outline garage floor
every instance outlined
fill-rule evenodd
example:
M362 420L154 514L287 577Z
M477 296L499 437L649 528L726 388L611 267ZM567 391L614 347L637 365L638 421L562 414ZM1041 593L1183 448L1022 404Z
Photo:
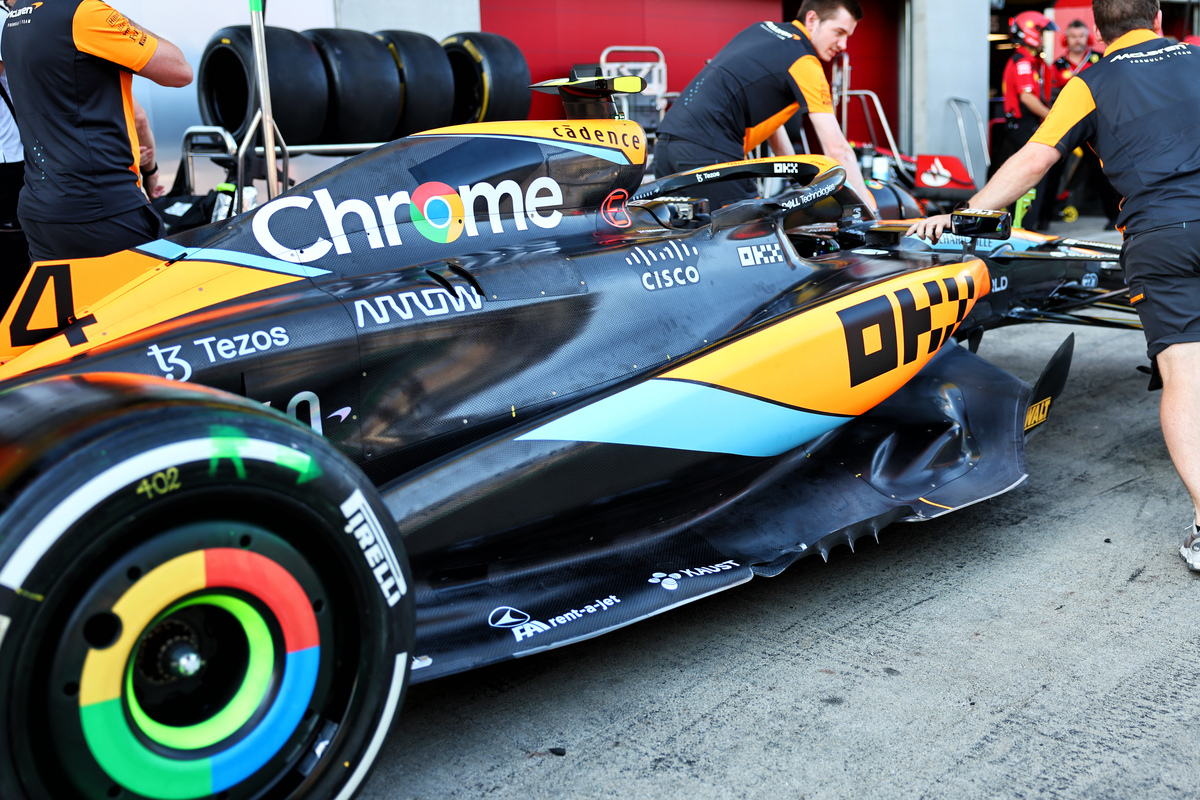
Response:
M1169 462L1157 422L1158 395L1147 393L1141 333L1078 330L1072 375L1046 426L1028 445L1029 480L1006 495L928 523L893 526L854 553L838 548L828 564L806 558L775 579L762 579L607 636L544 655L414 687L362 797L371 800L410 798L739 798L743 797L868 798L1147 798L1196 796L1200 766L1190 744L1200 726L1200 694L1192 677L1200 646L1200 577L1189 574L1176 553L1187 522L1188 499ZM979 353L1032 382L1069 329L1027 326L986 335ZM1097 220L1085 220L1053 231L1086 239L1101 236Z

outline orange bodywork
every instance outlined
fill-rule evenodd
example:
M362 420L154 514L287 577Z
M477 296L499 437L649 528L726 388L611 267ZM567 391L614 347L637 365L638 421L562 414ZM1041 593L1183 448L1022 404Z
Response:
M127 335L199 310L263 290L305 280L301 277L202 259L169 262L131 249L100 258L78 259L68 263L37 262L29 272L16 298L0 322L0 381L77 356ZM23 343L32 335L46 335L66 322L74 323L69 331L53 334L36 344Z
M981 261L974 260L906 273L816 307L738 339L667 373L661 377L707 384L788 406L829 414L856 416L867 412L909 381L926 363L990 286L987 268ZM910 316L922 322L906 321L900 298L912 299ZM916 346L906 349L906 340ZM864 364L856 372L855 363Z

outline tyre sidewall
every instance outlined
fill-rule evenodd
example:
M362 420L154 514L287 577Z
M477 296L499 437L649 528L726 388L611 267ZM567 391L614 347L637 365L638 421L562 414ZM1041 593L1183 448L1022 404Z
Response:
M26 692L58 624L88 581L122 553L153 537L155 526L173 513L224 518L240 513L221 502L223 488L250 507L276 504L287 513L248 512L257 524L271 524L272 515L303 530L276 521L275 535L296 541L322 575L341 585L341 617L358 625L355 682L336 733L312 773L291 796L333 797L364 775L362 754L380 740L406 686L412 642L412 600L408 593L391 605L354 535L348 533L343 504L357 496L390 535L393 531L383 502L358 469L308 430L268 414L200 405L174 404L130 415L127 425L111 428L98 439L81 442L71 455L37 475L0 519L6 534L0 545L0 569L22 557L22 545L46 534L45 520L72 516L52 545L40 553L20 587L24 596L15 600L10 627L0 647L0 706L8 709L0 723L0 796L18 798L39 796L35 784L19 787L12 776L36 755L37 743L20 741L39 712L40 700ZM179 470L180 489L157 495L137 492L141 481L173 468ZM405 586L412 584L403 550L395 551ZM337 672L335 680L344 680L349 673Z

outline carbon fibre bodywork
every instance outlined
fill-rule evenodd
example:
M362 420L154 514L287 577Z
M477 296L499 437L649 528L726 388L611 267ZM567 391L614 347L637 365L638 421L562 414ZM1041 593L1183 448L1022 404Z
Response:
M1111 254L1081 249L1033 257L947 245L935 250L902 238L903 226L875 222L831 161L806 155L762 162L802 184L779 199L750 201L686 221L670 217L672 203L656 196L630 204L643 176L646 146L641 128L622 120L467 125L408 137L352 159L239 218L103 259L37 266L1 324L8 361L0 369L7 386L80 373L113 372L194 382L257 401L310 425L359 466L379 489L409 552L418 607L414 680L427 679L586 638L761 575L775 575L797 558L869 535L894 521L927 519L1008 490L1025 478L1024 437L1040 423L1066 375L1069 348L1053 360L1046 384L1033 389L955 342L1035 311L1065 315L1111 277Z

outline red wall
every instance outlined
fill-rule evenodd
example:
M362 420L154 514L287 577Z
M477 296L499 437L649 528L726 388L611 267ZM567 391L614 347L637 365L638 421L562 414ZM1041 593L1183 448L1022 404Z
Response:
M740 30L758 21L778 18L780 11L779 0L611 0L607 2L582 4L565 0L480 0L482 30L502 35L514 41L525 55L534 82L567 76L573 64L597 62L604 47L619 45L653 45L663 50L667 63L668 91L682 91L708 60ZM556 118L563 114L558 97L535 92L530 117L535 119Z
M603 48L616 45L653 45L663 50L667 64L669 91L682 91L708 60L740 30L759 21L789 18L799 3L776 0L611 0L602 4L581 4L564 0L480 0L481 29L513 39L525 56L534 82L567 76L573 64L597 62ZM898 44L899 4L888 0L863 0L865 14L849 44L853 88L874 90L879 94L893 127L897 124ZM556 118L563 114L558 97L534 92L530 116L535 119ZM866 130L857 111L851 111L851 138L866 138Z
M899 34L901 3L884 0L863 0L864 16L849 41L848 50L851 68L850 89L855 90L872 90L878 95L894 134L899 137L898 97L899 89ZM861 102L854 102L853 97L850 105L848 139L868 142L870 136L861 111ZM878 118L872 116L881 146L886 147L886 137L879 125Z

